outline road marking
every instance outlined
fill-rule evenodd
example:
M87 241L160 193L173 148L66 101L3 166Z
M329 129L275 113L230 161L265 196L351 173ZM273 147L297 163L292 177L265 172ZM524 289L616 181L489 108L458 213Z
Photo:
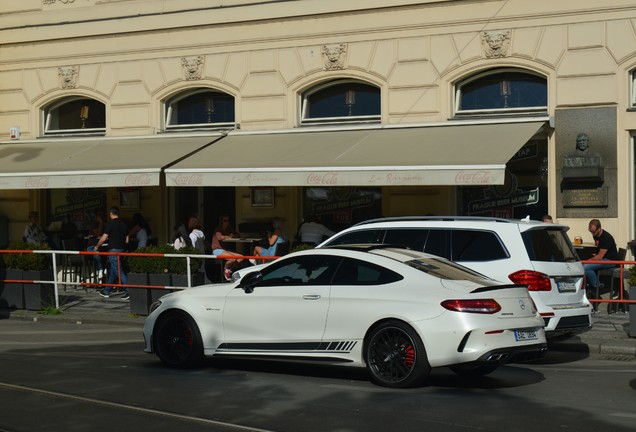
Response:
M183 415L162 411L134 406L113 402L63 393L51 391L24 386L0 382L0 387L36 393L73 400L117 408L149 414L153 414L178 419L213 425L220 426L230 429L251 432L274 432L274 431L228 423L191 416Z
M636 418L636 414L630 413L614 413L609 415L617 417Z

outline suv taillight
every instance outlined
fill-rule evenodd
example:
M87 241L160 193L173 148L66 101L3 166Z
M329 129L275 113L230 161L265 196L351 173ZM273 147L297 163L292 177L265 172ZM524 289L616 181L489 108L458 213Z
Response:
M509 275L510 280L518 284L527 285L529 291L550 291L552 288L551 281L549 276L543 273L538 272L529 270L521 270L516 272Z
M498 312L501 310L501 306L493 299L487 299L465 300L457 299L459 300L446 300L441 303L441 306L450 311L470 313L489 314L493 314Z

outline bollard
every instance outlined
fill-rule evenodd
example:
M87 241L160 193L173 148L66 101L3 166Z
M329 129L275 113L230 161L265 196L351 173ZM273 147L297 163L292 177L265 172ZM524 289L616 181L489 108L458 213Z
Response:
M630 337L636 337L636 304L629 304L629 318L630 316L629 333ZM629 286L629 299L636 299L636 286Z

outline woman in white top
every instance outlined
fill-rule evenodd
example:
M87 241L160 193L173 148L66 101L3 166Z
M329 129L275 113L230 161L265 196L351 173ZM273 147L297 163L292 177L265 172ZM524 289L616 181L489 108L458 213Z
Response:
M190 237L184 224L179 222L174 228L174 240L172 245L176 251L184 247L193 247L192 241Z

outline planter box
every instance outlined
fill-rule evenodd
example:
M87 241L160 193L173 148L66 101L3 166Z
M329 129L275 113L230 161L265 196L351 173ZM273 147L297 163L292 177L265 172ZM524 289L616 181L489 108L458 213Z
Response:
M130 309L131 313L141 315L148 315L149 311L149 307L151 303L150 298L149 290L144 288L129 288L128 290L130 297ZM148 285L148 275L144 273L128 273L128 283L134 285Z
M187 275L182 275L172 274L172 286L179 287L187 288L188 284L187 283ZM191 275L191 287L202 285L205 283L205 278L203 273L199 272L193 272Z
M24 298L23 283L8 282L1 285L0 290L0 308L23 309L24 307ZM23 271L16 269L4 269L2 279L23 280Z
M53 284L28 283L24 283L24 308L30 310L41 310L46 307L55 305L55 301L54 288ZM48 270L36 271L23 271L23 280L32 280L53 281L53 270L49 269Z
M149 285L154 286L172 286L172 275L168 273L156 274L148 274L149 280ZM151 304L167 293L171 292L171 290L165 289L150 289L150 294Z

